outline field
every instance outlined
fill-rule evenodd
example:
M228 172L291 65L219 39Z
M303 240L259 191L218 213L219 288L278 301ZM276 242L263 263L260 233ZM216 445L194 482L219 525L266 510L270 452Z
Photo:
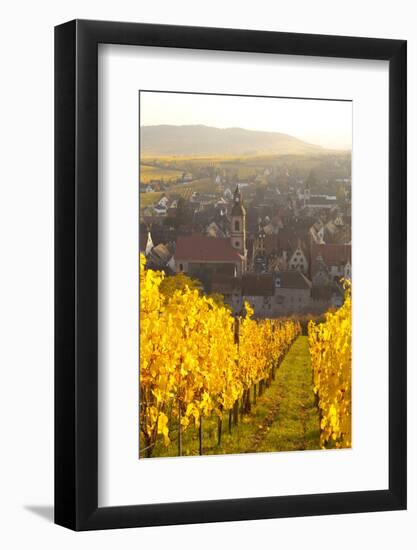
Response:
M164 180L165 182L176 181L177 179L182 177L182 171L180 170L163 168L158 166L153 166L141 163L140 168L140 184L148 184L153 181L157 181Z
M149 192L147 193L140 193L140 206L141 208L145 208L154 204L162 197L163 193L159 192Z
M264 176L265 169L269 170L273 179L281 175L289 173L295 177L306 178L312 170L319 180L326 181L350 175L350 153L346 152L326 153L295 155L280 155L234 156L195 157L179 156L147 157L141 159L141 183L148 183L154 180L162 180L166 183L172 184L185 173L189 173L196 179L211 177L219 173L225 177L240 180L253 179L257 176Z
M215 157L146 157L142 159L141 170L141 182L147 182L158 177L163 177L167 180L179 177L184 172L195 173L202 169L207 169L224 170L233 174L237 174L239 178L244 178L253 176L260 172L265 165L269 166L277 160L270 156L264 157L237 157L217 156Z
M191 182L182 184L174 185L170 186L169 191L171 193L180 195L184 198L189 198L194 191L201 192L213 192L218 191L218 187L215 183L211 178L201 178Z

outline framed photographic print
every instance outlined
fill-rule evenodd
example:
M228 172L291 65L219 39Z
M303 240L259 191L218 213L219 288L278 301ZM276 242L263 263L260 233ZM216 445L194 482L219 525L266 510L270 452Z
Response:
M77 20L55 27L55 255L56 259L55 398L55 522L75 530L82 530L392 510L406 508L406 41Z

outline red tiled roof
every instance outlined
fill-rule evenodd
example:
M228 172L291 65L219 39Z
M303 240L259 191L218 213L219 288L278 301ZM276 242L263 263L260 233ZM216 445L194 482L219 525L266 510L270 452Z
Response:
M347 262L351 263L351 245L343 244L312 244L311 253L311 257L313 264L317 262L317 258L321 256L323 260L328 267L333 266L337 266L346 264Z
M176 244L176 248L174 256L176 260L183 260L201 262L237 262L241 261L241 257L236 249L233 248L228 238L217 238L193 234L195 235L178 237Z

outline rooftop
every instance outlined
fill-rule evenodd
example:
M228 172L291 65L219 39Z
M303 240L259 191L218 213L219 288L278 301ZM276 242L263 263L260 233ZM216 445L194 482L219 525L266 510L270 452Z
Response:
M327 266L345 265L347 262L351 263L351 244L312 244L311 251L311 256L313 271L316 266L320 256Z
M237 262L241 261L241 257L238 252L232 246L229 238L216 238L197 234L178 237L176 242L175 259L199 262Z
M277 272L276 277L276 284L277 288L298 289L310 289L312 285L309 279L305 275L300 272L295 270L289 271L283 271Z
M273 274L251 274L253 273L243 275L241 281L241 294L244 296L272 296L274 293L274 278Z

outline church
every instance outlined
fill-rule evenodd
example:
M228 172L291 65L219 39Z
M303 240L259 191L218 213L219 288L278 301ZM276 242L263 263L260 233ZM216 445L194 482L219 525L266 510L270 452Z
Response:
M214 237L198 234L178 237L174 255L175 269L176 273L183 272L202 281L205 286L217 275L233 277L241 277L246 270L247 266L246 227L246 212L244 207L240 190L237 185L233 197L233 202L230 213L230 237Z
M241 314L246 301L250 303L257 318L279 317L292 312L300 312L308 309L311 297L311 283L306 277L298 264L290 267L287 260L284 267L276 262L276 269L270 270L271 252L268 247L271 235L266 235L261 223L253 239L247 239L246 222L246 212L238 185L234 191L232 203L228 206L228 227L227 236L217 237L199 234L178 237L174 257L176 273L184 273L201 281L206 291L223 294L225 303L229 305L235 313ZM280 235L273 236L277 242L283 241ZM277 248L285 248L284 241ZM288 253L288 261L293 256Z

